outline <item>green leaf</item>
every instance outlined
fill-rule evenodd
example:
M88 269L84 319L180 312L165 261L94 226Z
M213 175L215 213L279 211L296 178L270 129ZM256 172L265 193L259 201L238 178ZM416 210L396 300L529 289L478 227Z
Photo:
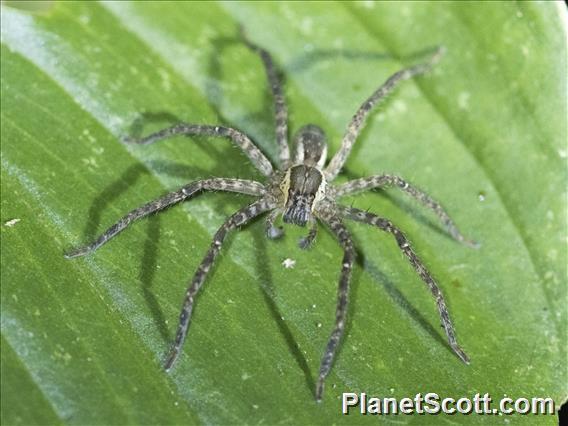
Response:
M553 3L446 3L302 3L64 2L34 13L2 5L2 300L2 424L121 424L266 423L318 424L377 422L375 416L341 415L341 392L365 392L371 396L404 398L431 391L453 399L487 393L496 401L502 397L553 397L558 407L567 398L566 349L566 32L562 7ZM442 44L448 52L433 73L406 82L375 112L359 139L340 180L388 172L400 175L427 191L445 206L464 233L483 244L475 251L450 240L432 215L394 189L343 200L387 217L403 229L445 293L460 341L473 361L467 367L448 349L432 297L400 252L391 236L350 223L361 257L354 273L347 331L320 405L313 402L314 382L333 321L341 252L331 235L321 231L313 250L302 252L295 244L305 230L289 226L284 241L266 241L261 219L231 237L199 297L184 352L172 373L164 374L161 363L175 331L182 295L214 232L226 216L249 201L249 197L210 193L136 224L91 256L69 261L62 252L91 240L126 212L192 180L216 175L260 179L243 154L224 140L177 138L146 147L127 146L119 141L139 122L145 134L178 121L228 124L249 133L270 158L276 159L271 101L261 61L238 40L238 25L272 53L285 78L292 131L311 121L325 128L334 153L354 111L392 72L424 59L424 52ZM535 423L535 416L456 415L446 420L461 423ZM441 418L400 416L395 421L429 423ZM538 423L557 424L555 416L538 417ZM293 270L281 266L286 257L297 261Z

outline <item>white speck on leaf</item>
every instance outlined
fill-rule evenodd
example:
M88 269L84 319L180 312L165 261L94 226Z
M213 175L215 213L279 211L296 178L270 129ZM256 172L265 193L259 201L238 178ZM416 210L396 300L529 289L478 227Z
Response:
M405 113L407 110L407 106L405 102L401 100L395 100L393 104L393 109L397 112L401 113Z
M526 57L528 56L530 52L528 47L526 45L522 45L521 48L522 54Z
M4 223L4 226L8 227L12 227L16 225L17 223L21 221L22 220L18 218L14 218L9 220Z
M549 222L550 221L554 220L554 212L550 210L548 210L546 214L546 216Z
M165 70L159 67L158 72L162 80L161 83L162 87L165 92L170 92L172 87L170 78L169 73Z
M83 158L82 161L85 166L97 168L100 166L97 163L95 158L94 157L91 157L87 158Z
M469 101L471 94L468 92L461 92L458 96L457 102L460 109L465 110L469 109Z
M84 129L83 131L83 135L90 141L88 142L96 142L96 138L91 135L88 129Z
M301 24L301 30L304 35L308 35L312 33L313 25L313 19L309 18L310 17L306 17L302 19Z
M295 267L296 261L292 259L288 258L287 258L282 262L282 266L287 269L291 269Z

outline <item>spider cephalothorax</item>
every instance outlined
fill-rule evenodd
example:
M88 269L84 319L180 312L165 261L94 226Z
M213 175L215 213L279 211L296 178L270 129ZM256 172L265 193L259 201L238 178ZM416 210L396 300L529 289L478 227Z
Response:
M258 197L256 201L236 212L218 229L206 254L190 282L184 298L175 340L165 363L166 370L170 370L179 355L188 330L195 298L217 256L228 233L264 213L268 213L266 230L268 238L280 238L283 234L282 228L273 226L276 219L281 214L285 223L303 226L310 224L309 234L300 241L300 247L309 248L317 235L317 222L322 222L337 239L344 252L341 265L335 323L322 359L315 391L317 401L322 398L325 379L329 373L345 327L351 271L355 260L355 252L350 234L343 222L348 219L371 225L391 234L402 252L427 286L435 299L441 320L451 348L466 364L470 361L458 344L442 293L434 279L412 249L404 234L388 220L368 212L338 204L338 199L346 195L375 188L397 187L416 199L438 216L453 238L465 244L475 245L463 237L443 208L425 193L412 186L400 177L389 175L379 175L358 179L336 186L331 183L342 168L371 109L394 88L398 82L426 72L437 62L443 52L440 48L427 63L404 69L394 74L365 101L357 111L348 126L339 149L325 168L327 153L326 137L322 129L314 125L303 126L294 138L294 157L290 159L288 141L287 112L280 83L271 56L264 50L244 38L244 42L260 55L265 67L274 98L276 123L276 140L279 150L279 168L275 171L272 164L246 134L233 128L218 126L190 124L178 124L131 143L147 144L178 135L198 135L226 137L239 146L255 166L266 178L266 185L255 181L231 178L213 178L196 181L130 212L107 230L93 243L66 254L68 258L78 257L94 251L136 220L207 191L224 191L241 193Z
M318 203L324 198L326 182L321 171L315 167L303 165L295 165L287 170L281 185L284 201L284 208L283 221L286 223L292 223L301 226L305 226L308 221L312 218L313 211L317 208Z
M323 130L317 126L310 124L301 128L294 139L295 145L294 165L287 169L279 185L282 193L283 222L304 226L312 219L314 210L325 197L326 191L326 181L321 169L326 161L327 146Z

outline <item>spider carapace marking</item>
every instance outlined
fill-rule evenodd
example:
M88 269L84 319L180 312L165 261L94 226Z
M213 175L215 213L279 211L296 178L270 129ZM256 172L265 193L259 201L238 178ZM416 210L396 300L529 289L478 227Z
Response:
M395 88L399 82L427 72L441 57L443 49L438 49L428 62L404 69L394 74L361 105L348 125L339 150L325 167L327 152L326 138L322 129L312 124L301 127L294 139L294 155L291 160L288 143L288 116L280 81L270 53L251 42L243 34L243 40L250 49L258 53L263 62L274 100L277 145L279 150L279 166L277 170L245 133L229 127L181 123L130 143L148 144L178 135L202 135L227 138L243 150L253 164L266 178L266 183L232 178L212 178L196 181L132 211L123 217L89 245L67 253L66 258L82 256L96 250L136 220L193 197L204 191L224 191L241 193L258 197L255 201L230 216L215 234L211 244L188 286L184 298L175 340L165 362L165 370L170 370L179 356L189 326L195 298L217 256L228 233L244 225L257 216L267 213L266 233L269 238L280 238L284 232L282 228L274 226L275 221L281 214L285 223L309 227L308 235L299 241L300 248L309 248L315 240L318 230L318 221L324 224L335 237L343 250L338 289L335 323L323 354L315 391L316 400L321 401L325 380L330 371L345 326L351 273L355 258L355 251L350 233L344 224L345 218L376 227L392 235L399 248L430 291L435 301L450 347L464 363L469 363L468 357L458 344L443 295L435 280L413 250L405 235L390 221L374 214L351 207L342 206L337 201L340 197L371 189L393 187L400 189L434 212L454 239L467 245L475 246L474 242L464 238L440 204L423 192L397 176L383 174L354 180L338 185L331 184L344 164L367 117L375 105Z

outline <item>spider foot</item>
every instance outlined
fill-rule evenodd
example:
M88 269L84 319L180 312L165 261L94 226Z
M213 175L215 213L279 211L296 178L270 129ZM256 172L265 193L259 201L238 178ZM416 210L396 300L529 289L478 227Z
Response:
M470 359L468 355L464 352L462 348L456 345L451 347L453 348L452 349L461 360L467 365L471 364L470 363Z
M320 403L322 399L324 388L324 380L325 378L320 376L317 383L316 387L315 398L317 403Z
M481 243L474 240L471 240L465 239L461 242L465 245L470 248L476 249L480 249L481 247Z
M463 236L459 231L456 226L452 224L449 230L449 232L452 238L458 242L470 248L477 249L481 248L481 243L471 239L469 239Z
M133 136L124 136L120 138L121 142L128 145L142 144L147 144L148 142L145 138L141 138Z
M174 347L173 347L168 354L166 360L164 364L164 368L166 372L169 372L172 368L176 361L179 354L178 348Z
M305 237L299 239L298 244L299 247L304 250L310 249L314 242L317 236L317 230L318 232L317 223L318 222L312 222L311 227L308 233Z
M283 237L284 233L283 227L281 226L275 227L277 226L271 226L266 229L266 234L269 239L278 239L282 237Z
M301 249L306 250L310 249L312 247L314 240L313 238L309 238L309 236L307 237L303 237L298 240L298 245Z
M83 247L81 247L73 249L70 251L66 253L64 253L64 258L69 259L70 259L83 256L91 252L92 251L91 247L87 246Z

